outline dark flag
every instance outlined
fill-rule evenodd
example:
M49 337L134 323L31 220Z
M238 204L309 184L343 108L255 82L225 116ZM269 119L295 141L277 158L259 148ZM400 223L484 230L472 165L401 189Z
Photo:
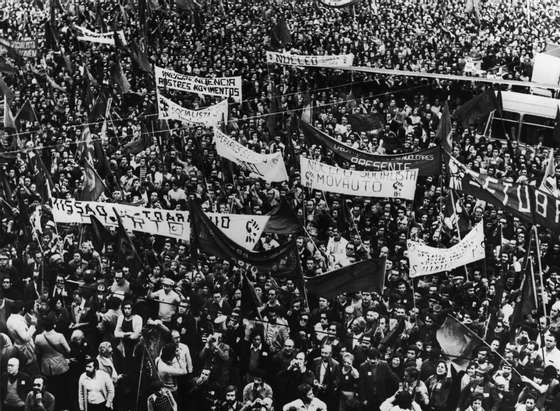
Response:
M253 319L256 317L261 317L258 308L261 304L255 291L254 287L251 283L246 277L245 273L242 274L241 295L241 302L240 309L242 318Z
M444 322L436 333L436 338L441 348L442 353L449 356L452 362L459 367L464 369L468 364L472 354L478 343L478 339L473 336L471 332L454 318L449 316L447 316Z
M267 232L279 234L288 234L300 231L301 227L296 215L285 198L282 198L277 206L267 214L271 216L264 228L264 232Z
M0 197L2 197L11 201L13 193L7 177L7 176L4 171L0 169Z
M18 112L16 116L16 120L21 121L19 120L27 121L33 123L39 122L38 121L38 120L34 109L29 99L26 99L25 103L23 105Z
M145 150L152 145L152 137L145 126L142 122L141 127L140 134L134 138L128 143L124 146L124 150L134 155L139 153Z
M449 109L447 102L445 102L442 110L442 114L440 119L436 133L436 140L440 142L440 146L445 152L451 153L452 149L452 140L451 136L452 128L452 124Z
M347 116L348 122L352 125L352 130L357 132L366 131L376 130L384 127L384 120L382 116L378 114L373 113L367 114L355 113L357 114L348 114Z
M116 234L117 242L117 251L119 254L122 264L131 268L138 267L142 267L143 265L142 261L134 245L122 223L122 219L114 207L113 209L118 222L118 226Z
M538 308L535 303L536 290L534 288L534 273L531 266L532 262L531 258L528 258L529 252L526 256L525 266L523 270L524 275L521 286L518 298L517 297L513 312L510 319L511 329L513 331L525 321L526 316ZM529 242L528 252L530 250L531 242Z
M51 174L44 163L42 158L40 154L35 154L36 162L36 169L35 182L38 191L44 201L48 200L53 197L51 191L54 184Z
M46 20L45 25L45 44L47 48L47 49L54 50L58 50L59 48L59 44L57 36L50 22Z
M554 129L553 130L553 137L552 139L553 143L553 147L557 147L556 148L560 147L560 107L558 107L557 110Z
M105 180L106 184L111 191L113 191L116 189L122 190L122 189L118 180L112 171L111 166L101 142L98 138L93 143L95 157L97 160L97 167L98 173L101 178Z
M178 10L187 11L193 11L200 5L194 0L176 0L175 2Z
M405 328L405 324L403 319L400 319L394 329L388 331L388 332L379 344L379 348L383 350L387 347L396 345L399 338L402 334Z
M88 116L88 120L91 122L95 122L100 118L104 118L107 106L107 100L104 93L100 93L97 97L92 109Z
M81 191L80 192L78 198L83 201L96 201L99 197L105 191L106 187L101 178L90 162L86 159L83 160L84 175L84 179Z
M0 74L0 89L5 97L9 105L12 102L15 97L15 95L11 88L5 83L4 79Z
M272 30L272 38L275 44L280 47L285 48L291 43L291 34L286 22L285 18L282 16L278 17L277 21Z
M132 58L140 70L141 70L147 73L152 73L152 68L151 63L148 57L140 47L136 41L132 40L130 43L130 49Z
M0 57L0 73L4 73L8 75L13 75L17 73L18 72L17 68L16 68L8 63L3 57Z
M272 96L270 104L269 114L267 115L266 122L266 126L269 133L270 139L273 139L278 133L278 119L279 115L277 113L281 111L279 97L275 96Z
M7 51L7 55L18 67L22 67L25 66L25 60L21 54L13 47L8 43L5 42L5 41L1 41L2 45Z
M385 258L380 258L363 261L346 266L322 275L310 278L306 278L306 288L313 294L319 297L332 298L344 293L353 293L359 291L366 291L382 293L384 287L385 277Z
M106 228L94 215L91 215L90 218L91 223L89 228L92 242L95 250L101 253L104 247L108 244L113 243L113 237L110 232Z
M477 126L484 122L487 116L493 111L497 109L499 105L496 97L493 91L488 89L484 92L474 97L470 100L457 108L453 114L453 118L459 121L465 129L470 126Z
M198 203L191 201L190 208L192 223L192 240L195 245L203 251L221 258L236 260L241 260L249 264L254 266L262 272L270 272L273 277L286 277L299 279L301 275L299 257L294 239L270 250L262 252L257 252L251 251L235 243L214 224L205 214Z

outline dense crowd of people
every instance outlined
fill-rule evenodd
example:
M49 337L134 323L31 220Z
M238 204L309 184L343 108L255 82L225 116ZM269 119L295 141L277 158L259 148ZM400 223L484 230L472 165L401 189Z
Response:
M559 40L560 6L553 0L531 2L481 1L477 13L465 13L463 1L364 0L342 9L324 7L320 1L200 0L181 10L165 0L146 0L144 26L140 4L120 1L11 1L3 1L0 37L11 40L37 38L39 54L4 78L15 94L9 105L15 114L29 99L37 119L17 119L17 130L7 129L0 140L2 218L0 237L0 406L4 411L59 410L316 410L489 410L547 411L560 409L560 238L545 227L538 227L540 250L536 249L531 227L502 209L456 192L458 223L448 224L446 176L419 177L414 201L368 197L352 197L311 190L300 184L299 155L347 168L354 167L306 140L297 122L305 105L313 104L313 126L353 147L377 154L405 153L435 146L439 116L446 100L452 110L490 85L366 75L331 69L284 67L266 64L265 50L280 50L273 27L285 20L292 36L288 49L299 54L354 54L354 65L461 74L467 57L482 60L481 69L511 79L530 80L533 56ZM81 155L91 149L97 170L103 169L99 146L109 160L102 201L188 211L190 200L201 200L204 211L266 215L284 200L296 214L302 229L290 235L263 234L254 250L270 250L295 237L304 277L312 277L370 258L387 257L384 292L341 293L335 300L307 293L303 283L252 270L240 261L225 260L203 253L192 253L190 242L130 232L143 264L124 259L118 241L96 250L90 226L55 224L49 209L52 198L78 198L85 176ZM99 32L123 29L128 42L137 41L155 65L203 77L243 76L243 101L230 103L226 133L257 153L282 152L290 180L280 183L265 183L218 156L212 143L213 129L170 121L168 129L158 122L153 76L139 69L125 48L78 41L75 26L83 26ZM522 145L508 128L462 127L453 123L453 155L471 169L514 182L540 185L548 157L550 129L539 130L534 145ZM450 247L483 218L486 229L486 259L459 269L410 280L406 240L415 239L435 247ZM435 334L450 313L485 341L461 358L445 356ZM521 302L521 279L529 258L536 263L540 252L544 282L537 284L539 305L521 319L512 315ZM184 107L203 108L219 99L165 90L165 94ZM242 308L244 275L252 281L259 311L248 315ZM372 114L382 121L377 129L353 130L350 114ZM132 91L124 92L112 73L118 58ZM148 148L134 155L124 145L144 135L149 139ZM98 101L112 99L108 117L92 116ZM45 171L38 166L37 157L42 159L53 185L45 189ZM40 221L29 222L39 205ZM54 40L44 35L47 20ZM83 141L87 125L91 141Z

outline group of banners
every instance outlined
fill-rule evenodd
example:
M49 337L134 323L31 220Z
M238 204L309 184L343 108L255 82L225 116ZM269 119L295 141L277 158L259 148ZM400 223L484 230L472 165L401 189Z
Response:
M223 100L217 104L198 110L187 109L167 98L158 93L157 92L158 114L158 118L164 120L174 120L193 124L202 125L206 127L215 127L222 121L227 122L228 114L228 105L227 100Z
M236 102L240 103L242 99L242 80L241 76L229 77L224 77L206 78L182 74L174 71L156 66L154 66L156 85L160 87L205 95L222 97L226 99L231 98Z
M86 28L79 26L73 26L82 34L77 37L78 40L108 45L115 46L115 40L113 31L104 33L100 33L92 31ZM127 45L126 39L123 30L118 30L117 33L123 45Z
M269 154L262 154L254 152L236 141L222 132L215 128L214 131L214 141L218 155L239 165L243 170L248 171L254 176L270 182L279 182L289 180L281 152Z
M81 201L70 199L53 199L52 212L55 223L68 223L91 224L91 216L96 217L101 223L109 227L118 227L118 222L115 212L119 214L125 229L154 235L158 235L182 240L189 241L191 236L190 212L185 211L147 208L123 204L88 201ZM251 251L260 238L265 227L271 216L266 215L253 215L210 213L206 213L207 217L226 235L235 243Z
M347 195L371 197L398 198L409 200L414 199L418 169L383 171L379 171L343 169L300 156L300 162L301 184L306 187L323 191Z

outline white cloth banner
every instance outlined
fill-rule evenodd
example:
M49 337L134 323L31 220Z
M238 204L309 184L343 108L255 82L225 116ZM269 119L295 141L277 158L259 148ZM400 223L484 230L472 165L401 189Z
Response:
M358 0L321 0L322 3L327 6L334 7L342 7L349 6L353 4L358 2Z
M300 156L301 178L302 185L314 189L347 195L373 197L399 198L413 200L415 192L418 169L382 171L362 171L339 168Z
M88 201L80 201L72 199L54 199L52 209L54 221L58 223L68 223L91 224L90 216L94 216L103 224L109 227L117 227L118 223L113 208L120 214L124 229L190 241L191 232L189 211L184 211L148 208L115 203L108 203ZM213 223L232 240L238 244L250 250L256 245L270 217L265 215L245 215L213 213L206 213Z
M157 87L166 87L171 89L211 96L218 96L226 98L232 97L235 102L241 102L242 98L242 80L241 76L229 77L206 78L182 74L171 70L155 66L154 68Z
M267 63L274 63L282 65L303 66L330 66L335 67L352 66L354 57L353 54L337 55L301 55L286 53L282 53L267 51L266 56Z
M485 258L484 233L482 220L460 241L449 249L431 247L419 242L408 240L407 242L409 263L410 267L409 275L411 278L426 275L452 270L456 268Z
M270 182L279 182L288 180L288 177L282 155L279 151L272 154L263 154L257 153L244 146L222 132L218 129L214 129L214 141L218 155L239 165L242 169L250 172L257 177Z
M217 126L222 120L227 123L228 115L228 104L226 99L214 105L198 110L192 110L184 108L183 107L158 93L157 92L158 108L158 119L167 120L176 120L184 122L203 125L208 127Z
M83 34L77 37L78 40L91 42L115 46L114 36L114 32L98 33L79 26L74 26ZM127 45L126 39L123 30L119 30L117 33L122 41L123 45Z

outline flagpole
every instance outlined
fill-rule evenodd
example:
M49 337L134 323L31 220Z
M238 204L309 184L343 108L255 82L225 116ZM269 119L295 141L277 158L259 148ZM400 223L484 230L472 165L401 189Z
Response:
M486 346L488 347L490 351L496 355L505 363L511 367L514 372L518 374L519 377L522 377L522 374L508 361L500 354L497 351L493 350L491 346L470 328L466 325L461 322L451 314L447 314L448 316L454 320L463 327L472 335Z
M541 283L541 292L543 311L544 317L547 318L546 304L545 299L545 289L544 291L545 286L543 276L542 264L540 250L540 244L537 227L536 225L533 225L533 229L535 238L535 243L537 251L537 261L540 281ZM536 295L536 288L535 290L535 297Z
M459 241L461 241L461 235L459 223L459 216L457 215L455 201L453 193L454 189L450 189L453 211L457 218L455 222L458 235ZM466 265L463 265L465 273L466 279L466 281L469 281L469 277L468 270Z

